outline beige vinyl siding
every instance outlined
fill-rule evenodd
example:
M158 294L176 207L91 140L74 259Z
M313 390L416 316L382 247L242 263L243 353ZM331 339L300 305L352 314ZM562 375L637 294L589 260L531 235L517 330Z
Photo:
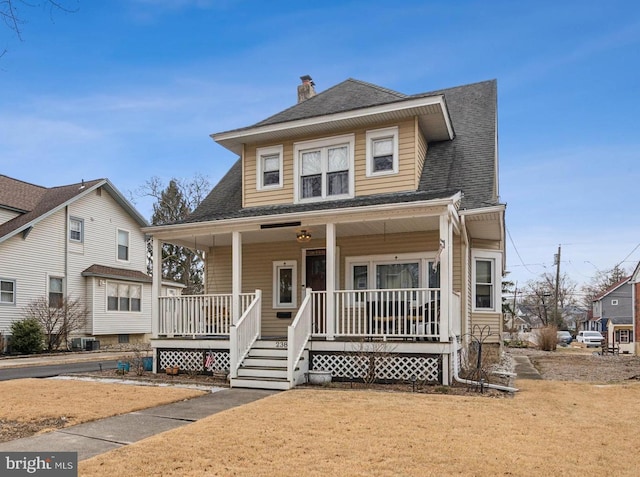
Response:
M295 316L297 309L273 309L273 261L295 262L297 267L296 288L298 307L301 303L303 286L305 282L303 258L303 249L316 249L325 247L324 241L311 241L303 246L293 241L285 242L244 245L242 250L243 266L243 276L242 291L248 293L258 289L262 290L262 335L267 336L286 336L287 327ZM438 231L416 233L350 237L342 237L337 240L340 256L338 275L339 288L345 288L345 267L346 259L351 256L376 255L417 252L436 252L439 239ZM207 256L207 293L231 293L232 273L230 247L214 247ZM291 319L280 319L275 317L278 311L291 312Z
M491 250L501 250L500 242L493 240L471 239L471 247L476 249Z
M48 276L65 277L64 251L65 239L65 216L64 211L59 211L38 223L24 240L22 234L18 234L0 244L0 276L5 279L11 279L16 281L16 305L0 305L0 331L6 333L9 329L12 322L23 319L22 310L30 302L41 297L46 297L48 284Z
M415 129L416 147L416 153L415 184L415 188L417 188L419 184L423 169L428 148L427 142L419 127L417 118L416 117L414 131Z
M21 214L14 211L9 210L1 208L0 209L0 224L2 224L16 217Z
M421 148L426 151L426 144L420 147L420 140L416 141L415 119L409 119L400 123L382 124L359 130L338 132L332 136L355 133L354 159L355 163L355 196L375 194L383 192L397 192L415 190L417 170L416 156L420 154ZM243 163L243 203L245 207L294 203L294 159L293 154L294 142L298 142L329 138L333 135L303 137L276 144L252 144L246 146ZM366 178L366 131L388 127L398 126L399 130L399 170L398 174L373 177ZM283 188L257 191L256 174L257 169L256 152L257 148L273 146L283 145Z
M461 239L459 235L453 235L453 261L452 265L453 281L453 291L461 293L462 289L462 253L463 247Z
M484 332L485 337L490 330L491 336L484 342L493 343L501 343L502 321L502 313L472 313L471 318L471 324L472 328L471 331L472 337L479 338L479 330L482 330L485 326L489 326Z

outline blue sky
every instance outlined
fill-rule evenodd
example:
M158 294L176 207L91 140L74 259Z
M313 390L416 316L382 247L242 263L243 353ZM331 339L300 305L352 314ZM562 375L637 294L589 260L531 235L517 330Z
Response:
M562 243L562 270L579 283L620 261L629 270L640 260L640 210L637 199L640 182L640 3L633 1L365 1L113 0L108 2L61 0L73 13L25 7L21 41L1 25L0 47L7 50L0 62L0 173L49 187L106 176L125 194L136 189L152 176L190 178L200 172L216 183L236 158L209 138L209 134L249 125L294 104L300 75L311 74L319 92L351 77L410 94L491 79L498 79L501 200L507 204L507 263L511 279L521 285L546 271L554 272L553 255ZM150 204L142 199L136 205L149 218Z

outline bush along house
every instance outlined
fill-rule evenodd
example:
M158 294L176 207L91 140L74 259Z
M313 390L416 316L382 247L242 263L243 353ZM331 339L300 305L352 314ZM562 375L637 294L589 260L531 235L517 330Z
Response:
M318 94L310 77L303 75L295 105L253 125L210 135L218 143L240 157L187 221L143 229L153 237L154 257L164 242L204 250L206 259L206 295L160 297L160 282L153 278L153 345L156 371L175 366L186 371L227 371L231 386L288 389L317 373L330 374L334 380L417 380L447 385L456 380L460 355L474 342L473 333L483 333L483 343L500 346L505 206L498 197L497 85L495 80L413 95L408 95L350 78ZM153 277L160 277L158 262Z

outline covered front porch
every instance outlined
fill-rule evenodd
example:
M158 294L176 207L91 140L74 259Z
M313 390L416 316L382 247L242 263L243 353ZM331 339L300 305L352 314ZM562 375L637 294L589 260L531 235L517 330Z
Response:
M262 349L263 354L273 354L266 346L287 350L284 359L289 387L300 381L303 374L314 367L314 353L347 354L367 343L387 343L382 346L367 346L379 354L383 348L411 359L422 356L438 367L437 380L449 384L450 356L455 353L454 336L461 336L465 327L463 285L466 268L465 236L455 207L460 198L455 196L450 199L331 211L310 212L288 217L282 215L232 220L216 223L168 226L161 231L154 231L153 254L158 257L163 241L204 250L207 295L162 297L154 283L153 347L165 350L200 349L201 370L206 371L207 349L220 353L228 349L228 358L214 360L227 363L232 381L241 377L256 348ZM154 277L161 274L159 264L154 263ZM157 359L157 369L167 362Z

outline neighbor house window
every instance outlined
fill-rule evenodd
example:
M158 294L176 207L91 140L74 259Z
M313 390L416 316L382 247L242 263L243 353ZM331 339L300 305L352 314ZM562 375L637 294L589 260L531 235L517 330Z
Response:
M618 304L618 299L612 299L611 301L611 305L613 306L617 306Z
M118 260L125 261L129 261L129 232L124 230L118 229L117 234L117 256Z
M621 344L627 344L631 342L630 337L630 330L618 330L617 333L618 342Z
M257 186L258 190L277 188L283 187L283 145L264 148L257 148L256 152L257 162Z
M296 159L295 166L297 179L295 187L297 201L314 201L353 197L354 181L353 175L354 153L354 135L349 135L317 141L310 141L294 144L294 155Z
M501 256L499 253L487 251L473 251L473 297L474 309L477 311L498 311L500 287L499 271L501 270Z
M69 240L73 242L83 242L84 223L83 219L71 217L69 220Z
M53 308L62 308L64 299L63 284L63 278L57 277L49 277L49 306Z
M0 304L5 304L14 305L16 302L16 284L15 280L0 279Z
M107 283L107 311L120 311L141 312L141 302L142 286L139 285L112 282Z
M398 127L367 131L366 136L366 173L367 177L379 175L393 174L398 172Z
M296 292L297 288L296 279L296 262L283 261L281 262L274 262L273 266L274 274L274 280L273 287L274 293L273 308L296 308Z

